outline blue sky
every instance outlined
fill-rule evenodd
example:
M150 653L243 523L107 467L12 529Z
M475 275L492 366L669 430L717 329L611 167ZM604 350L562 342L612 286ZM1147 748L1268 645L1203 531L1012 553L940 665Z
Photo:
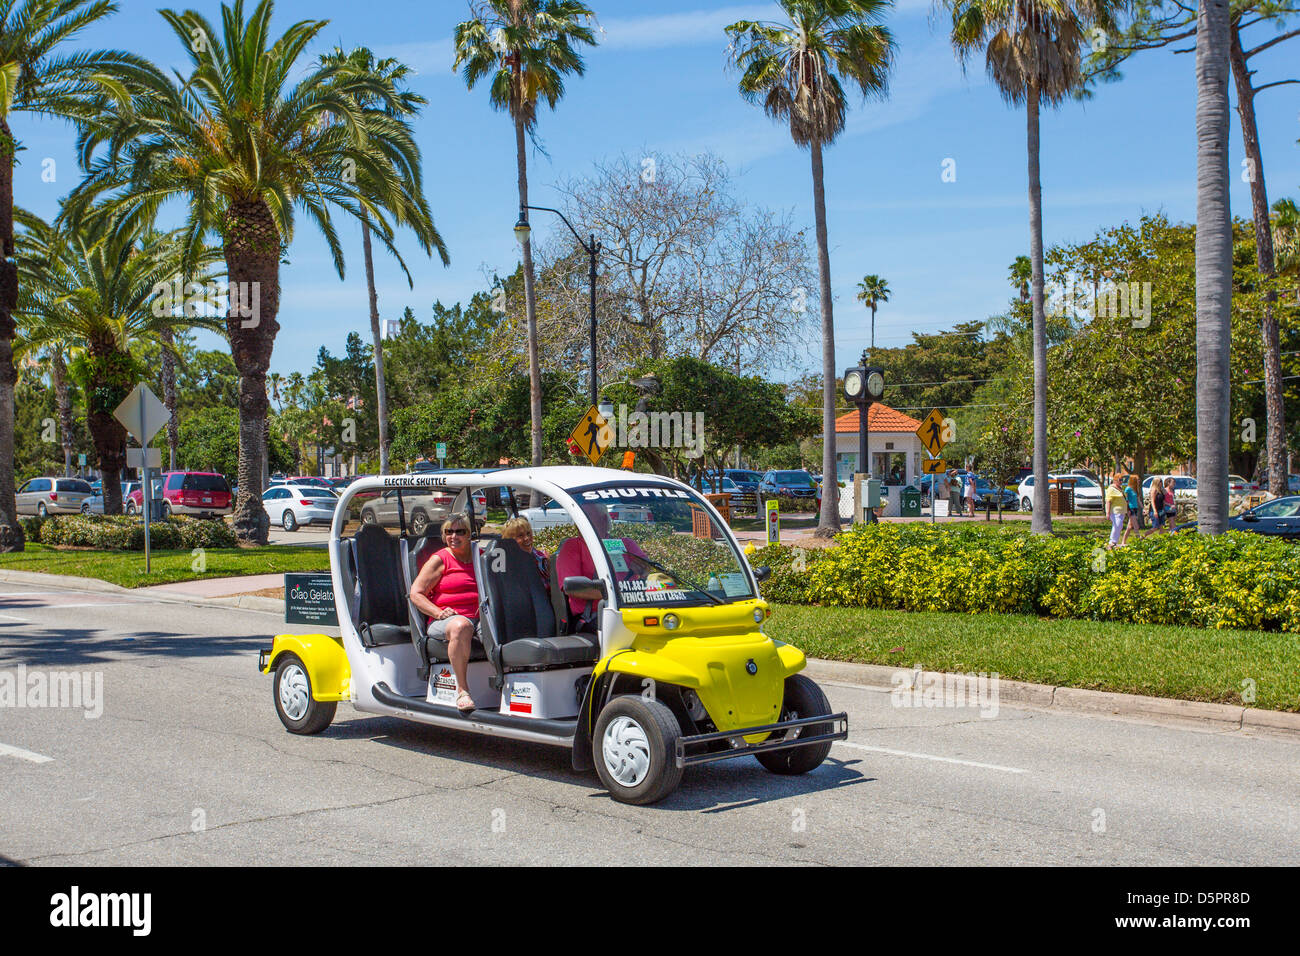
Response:
M906 345L912 331L931 331L999 312L1008 298L1007 265L1028 250L1024 111L1006 107L976 61L964 76L926 2L899 0L888 22L899 44L888 102L853 103L845 133L826 153L828 213L839 366L851 364L868 340L867 312L853 299L856 282L868 272L888 279L894 296L877 314L877 345ZM551 183L588 172L593 161L625 151L644 155L711 150L727 160L746 200L790 210L813 234L809 155L793 146L786 130L737 96L735 76L726 71L723 26L738 19L775 17L774 3L710 3L705 0L592 0L604 34L556 111L541 115L538 134L547 154L529 153L532 200L545 205L557 197ZM380 314L395 319L408 304L425 321L433 300L454 303L485 287L484 272L512 270L519 255L511 230L517 211L513 130L506 116L490 109L485 87L469 92L451 68L451 30L469 11L462 0L374 0L368 2L280 0L273 26L277 33L299 18L329 19L315 54L334 46L369 46L381 55L398 56L419 70L412 86L431 101L415 129L425 158L426 192L453 261L449 267L422 258L412 241L400 243L416 281L412 291L392 260L377 258ZM1194 56L1153 50L1130 61L1123 82L1102 87L1092 101L1044 114L1041 138L1046 243L1086 240L1099 228L1160 210L1183 222L1195 218ZM349 331L369 329L358 227L342 223L349 276L339 282L323 242L303 220L282 274L281 327L271 368L307 371L322 343L338 354ZM50 218L77 178L72 130L64 124L19 116L13 126L25 148L15 183L16 202ZM1300 194L1300 85L1266 90L1256 101L1270 199ZM163 65L184 65L178 42L150 2L120 0L120 13L82 36L80 45L127 47ZM1294 39L1255 58L1262 82L1284 78L1298 48ZM1233 113L1233 213L1249 217L1249 189L1240 176L1243 149ZM811 341L807 359L788 375L821 367ZM42 182L42 159L56 160L55 183ZM220 5L201 0L192 5L216 21ZM956 182L941 181L944 159L955 160Z

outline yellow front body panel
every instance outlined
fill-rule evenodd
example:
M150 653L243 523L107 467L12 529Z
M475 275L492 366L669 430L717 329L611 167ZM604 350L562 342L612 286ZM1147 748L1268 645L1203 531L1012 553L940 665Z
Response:
M631 648L611 655L597 665L595 676L607 671L639 677L643 688L647 679L688 688L695 692L719 731L769 724L779 721L786 677L805 667L804 653L765 636L754 619L755 608L766 614L767 606L760 600L724 605L675 609L643 608L621 611L624 625L635 634ZM663 616L669 613L677 615L681 625L672 631L662 627ZM659 625L644 624L646 617L659 618ZM765 735L750 735L750 742L759 742ZM754 673L748 671L752 660Z
M274 638L273 647L264 673L273 673L284 653L292 653L301 659L307 671L314 700L324 702L350 700L350 667L340 638L336 638L321 634L281 634Z

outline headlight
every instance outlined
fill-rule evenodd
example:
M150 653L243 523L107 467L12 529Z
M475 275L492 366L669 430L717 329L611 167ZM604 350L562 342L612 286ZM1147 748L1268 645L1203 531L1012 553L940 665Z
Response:
M662 622L663 627L668 630L674 630L678 628L680 624L679 616L669 613L664 615Z
M762 623L764 619L764 614L761 608L756 607L753 612L753 616L756 623Z

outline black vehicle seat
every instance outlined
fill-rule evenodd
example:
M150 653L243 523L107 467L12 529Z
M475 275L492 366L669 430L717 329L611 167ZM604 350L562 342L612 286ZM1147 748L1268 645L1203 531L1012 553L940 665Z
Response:
M575 617L571 613L567 596L563 593L558 577L558 552L547 559L549 578L551 603L557 626L557 633L568 634L574 630Z
M499 646L500 660L503 668L523 668L579 664L597 661L599 657L599 643L594 633L558 634L554 609L538 572L534 558L522 550L514 540L503 539L492 543L485 549L481 567L485 569L484 580L480 580L480 590L487 594L490 633L486 640Z
M358 600L357 628L363 644L370 647L400 644L412 639L403 584L402 558L399 541L379 524L363 524L355 535L354 547L359 595Z

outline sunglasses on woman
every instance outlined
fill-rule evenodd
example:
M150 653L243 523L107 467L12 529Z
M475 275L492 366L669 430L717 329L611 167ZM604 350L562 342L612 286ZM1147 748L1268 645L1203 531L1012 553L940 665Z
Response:
M457 535L464 535L468 534L468 530L464 528L450 528L443 531L444 536Z

